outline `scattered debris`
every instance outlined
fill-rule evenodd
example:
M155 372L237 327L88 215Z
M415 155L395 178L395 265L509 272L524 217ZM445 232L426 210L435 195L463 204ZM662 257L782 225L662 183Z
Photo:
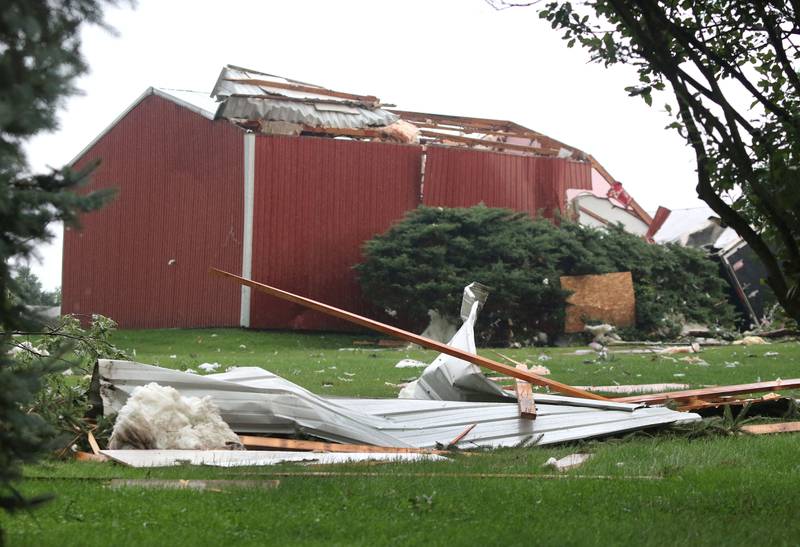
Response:
M621 385L593 386L575 386L588 391L625 394L648 393L657 393L669 390L678 390L691 388L689 384L671 383L655 383L653 384Z
M215 362L213 363L203 363L201 364L196 367L203 371L208 373L216 371L221 366L219 363Z
M174 480L156 479L112 479L109 486L113 489L130 488L163 489L182 489L220 492L229 489L273 489L278 487L281 481L277 480L201 480L191 479L187 480L181 479Z
M552 457L548 459L543 466L552 467L558 471L563 472L580 466L593 457L593 454L581 453L574 453L557 460L556 458Z
M428 364L414 359L405 358L398 362L395 366L395 368L423 368L428 366Z
M688 346L677 346L667 347L657 351L657 353L670 355L674 354L691 353L699 353L701 349L699 343L693 343Z
M760 336L754 336L745 336L741 339L733 342L734 345L743 345L747 346L752 345L760 345L769 344L769 342Z
M707 362L701 358L693 356L689 356L678 359L679 361L684 362L695 365L702 366L710 366L708 362Z
M766 352L762 355L765 357L774 357L779 356L779 352L769 351L770 352Z

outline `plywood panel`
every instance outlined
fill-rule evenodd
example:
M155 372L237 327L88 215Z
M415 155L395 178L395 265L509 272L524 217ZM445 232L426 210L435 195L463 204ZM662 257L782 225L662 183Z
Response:
M585 321L593 320L611 324L618 327L634 326L635 322L635 298L632 277L630 272L620 272L599 275L565 276L560 278L562 289L573 291L572 295L567 298L567 303L565 323L565 333L571 333L584 331Z

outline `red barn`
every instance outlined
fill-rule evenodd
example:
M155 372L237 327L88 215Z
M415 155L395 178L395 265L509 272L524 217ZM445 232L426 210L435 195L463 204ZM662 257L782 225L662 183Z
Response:
M81 229L64 233L62 313L107 315L126 328L234 326L331 330L347 327L334 319L251 292L207 273L214 266L359 313L370 313L351 267L361 261L361 245L420 204L456 207L484 204L535 213L586 213L568 208L569 194L594 192L594 196L645 227L651 220L634 201L624 205L600 194L614 181L590 155L511 122L396 111L383 108L376 97L347 94L230 66L223 69L213 94L218 102L208 109L167 92L150 88L72 162L77 169L100 159L89 189L116 187L117 198L103 209L83 216Z

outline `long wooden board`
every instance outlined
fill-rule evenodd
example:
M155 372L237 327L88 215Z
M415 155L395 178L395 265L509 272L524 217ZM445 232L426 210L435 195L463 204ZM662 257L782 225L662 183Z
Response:
M282 299L359 325L457 358L494 371L537 385L547 387L555 391L569 396L607 401L610 399L534 374L529 371L523 371L478 355L473 354L407 331L325 304L264 284L215 268L210 268L211 273L223 277L235 280L241 284Z
M412 453L447 454L446 451L429 450L416 448L390 447L385 447L369 445L330 443L326 442L252 436L239 436L241 443L248 448L262 448L280 450L303 451L316 451L350 453Z
M637 395L612 399L617 402L661 404L671 401L677 401L691 399L701 399L713 397L770 391L800 389L800 379L789 379L734 385L713 387L645 395Z
M752 434L766 434L779 433L800 432L800 422L784 422L780 423L751 425L745 425L741 427L742 431Z

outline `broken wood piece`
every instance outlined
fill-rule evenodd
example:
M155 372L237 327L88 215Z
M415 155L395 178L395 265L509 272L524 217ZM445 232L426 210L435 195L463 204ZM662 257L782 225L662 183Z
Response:
M93 454L98 455L100 454L100 448L91 430L87 432L87 436L88 442L92 450Z
M410 332L325 304L261 283L215 268L211 268L210 272L215 275L232 279L244 285L273 296L359 325L463 360L482 367L538 385L550 388L565 395L576 397L607 401L607 398L549 379L539 376L528 371L522 371L484 357L470 353Z
M448 448L457 446L459 442L460 442L475 428L477 424L471 424L451 441L447 445Z
M386 447L370 445L352 444L345 444L314 441L241 435L239 440L247 449L267 449L301 451L333 452L346 453L411 453L434 454L447 454L446 451L415 448L393 447Z
M796 432L800 432L800 422L782 422L782 423L747 425L742 426L741 430L747 433L758 435L763 434L783 433Z
M536 418L536 409L532 391L531 383L518 379L516 381L516 392L519 411L521 418L532 420ZM515 366L518 369L527 371L527 366L523 364L519 364Z
M160 489L180 489L197 490L220 491L231 488L270 489L278 488L280 480L223 480L219 479L211 480L188 480L180 479L176 480L158 479L112 479L109 486L113 489L117 489L129 487L137 488Z
M110 462L110 458L102 454L97 454L79 451L74 453L74 458L79 461Z
M714 387L691 390L677 391L647 395L637 395L612 399L617 402L663 404L669 401L681 401L695 398L704 399L728 395L735 395L768 391L775 391L796 389L800 388L800 379L789 379L754 383Z
M380 102L378 98L374 96L368 95L367 96L335 91L329 89L316 86L297 83L282 82L270 80L245 78L247 79L227 78L225 80L235 83L271 88L283 89L333 97L364 103L366 105L370 107L376 107ZM313 99L305 99L309 101L313 101Z

